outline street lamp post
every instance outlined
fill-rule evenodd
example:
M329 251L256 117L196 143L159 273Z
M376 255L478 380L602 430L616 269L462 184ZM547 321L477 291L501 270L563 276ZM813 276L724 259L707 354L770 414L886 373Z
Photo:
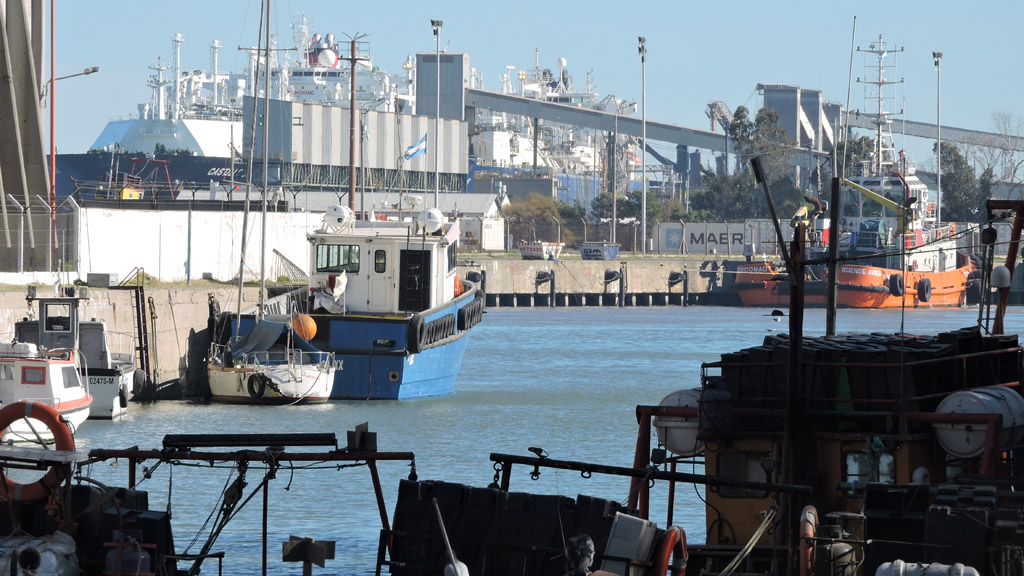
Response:
M646 254L647 234L646 220L647 184L645 167L646 143L646 96L645 87L646 83L645 74L646 47L645 45L646 39L642 36L638 37L639 44L638 51L641 59L642 69L642 134L640 151L641 165L642 192L641 205L641 235L643 243L641 254Z
M435 38L436 92L435 138L434 161L434 178L435 182L434 199L434 208L438 208L439 202L439 152L440 148L439 144L440 138L440 101L441 97L440 76L440 50L439 46L440 32L444 21L431 19L431 24Z
M942 198L941 179L942 175L941 160L941 65L942 53L933 51L933 59L937 74L937 170L936 174L937 180L937 191L936 218L935 227L938 228L941 224L941 208Z
M59 270L56 266L56 231L55 220L56 206L55 183L56 164L55 159L55 81L90 74L100 71L98 66L87 67L81 72L54 78L53 37L53 30L51 29L51 78L44 84L39 99L49 99L50 124L49 129L49 195L51 262L51 267L55 270ZM51 28L53 24L52 9L51 5Z

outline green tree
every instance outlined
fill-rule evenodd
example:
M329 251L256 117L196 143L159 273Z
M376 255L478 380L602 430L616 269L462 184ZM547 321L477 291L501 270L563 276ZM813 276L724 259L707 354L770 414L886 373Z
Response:
M555 241L555 219L558 214L554 198L536 193L530 193L522 201L510 203L502 211L503 216L510 221L510 228L514 237L530 241L542 240L547 241ZM551 238L538 238L538 232L545 236L550 230Z
M836 145L840 154L844 154L844 161L841 162L845 170L845 177L856 175L860 172L860 165L864 162L870 161L874 150L874 141L871 137L865 136L844 141L839 141Z
M760 109L752 121L749 116L749 112L741 105L734 114L729 130L730 140L741 167L736 171L753 183L753 176L747 168L750 157L759 156L768 181L771 185L785 178L792 170L792 160L795 148L795 144L779 124L778 112L765 108Z
M986 192L979 186L975 173L956 145L948 142L942 142L941 152L942 166L942 217L944 221L978 222L980 214L984 214L984 205L990 191Z

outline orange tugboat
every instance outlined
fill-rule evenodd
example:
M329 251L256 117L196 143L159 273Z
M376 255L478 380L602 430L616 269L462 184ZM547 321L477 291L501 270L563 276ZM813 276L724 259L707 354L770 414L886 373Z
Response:
M879 96L874 145L870 161L859 163L853 170L854 175L843 179L842 214L838 238L830 238L828 220L817 198L805 198L812 205L803 207L793 218L791 224L805 223L807 230L805 249L810 261L824 262L831 241L838 241L840 258L837 270L837 306L844 308L893 308L903 306L959 306L965 303L967 290L977 267L967 254L958 251L956 224L940 222L936 212L939 200L915 174L915 167L906 160L902 151L894 151L890 115L883 110L882 87L890 82L884 78L882 61L879 57L878 78L870 83L877 86ZM736 294L744 306L786 307L789 303L790 282L782 265L765 262L748 262L737 266L732 282L724 287ZM825 307L826 267L811 265L804 281L804 307Z

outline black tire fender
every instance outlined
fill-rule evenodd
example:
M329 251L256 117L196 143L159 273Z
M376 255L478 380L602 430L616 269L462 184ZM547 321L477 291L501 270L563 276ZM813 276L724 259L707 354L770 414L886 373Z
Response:
M266 389L266 377L261 374L252 374L247 381L247 388L250 396L257 399L263 397Z
M898 297L904 296L905 288L903 275L900 272L889 276L889 291L891 295Z
M140 369L136 369L133 373L132 395L141 397L144 393L146 386L146 374Z
M407 331L407 337L406 348L413 353L418 353L422 351L425 344L426 332L424 319L421 315L415 314L410 318Z
M929 278L923 278L918 281L917 292L919 301L926 303L930 301L932 294L932 286Z

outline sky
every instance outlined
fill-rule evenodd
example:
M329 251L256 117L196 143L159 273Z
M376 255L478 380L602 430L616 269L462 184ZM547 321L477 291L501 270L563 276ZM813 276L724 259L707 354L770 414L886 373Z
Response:
M639 102L646 96L646 119L702 129L711 129L705 112L710 101L724 101L733 110L742 105L754 110L762 106L756 84L781 84L821 90L826 100L846 104L848 90L850 110L874 110L865 100L864 54L854 51L851 82L851 45L865 48L880 37L899 52L897 78L904 80L897 97L909 121L936 122L941 80L941 124L994 132L993 114L1008 114L1019 122L1024 80L1016 62L1024 47L1017 39L1024 16L1024 3L1015 0L864 2L691 2L686 0L637 2L524 0L508 3L455 0L440 2L380 2L273 0L271 27L281 46L292 46L292 25L303 13L309 19L311 32L333 33L340 39L364 33L375 65L391 73L399 73L407 55L435 50L430 19L442 19L441 49L469 54L470 66L480 71L484 88L497 91L506 66L532 69L539 54L539 67L557 70L556 60L564 57L578 87L591 72L599 95ZM85 152L110 119L137 113L138 105L151 97L146 81L159 55L169 64L174 33L183 34L182 69L209 69L209 42L220 40L220 70L241 70L247 58L238 48L257 45L260 0L55 0L55 75L62 76L99 65L99 73L57 81L55 90L57 151ZM896 137L921 169L935 168L931 142ZM637 48L637 36L647 38L646 82ZM932 51L943 52L940 78L933 63Z

